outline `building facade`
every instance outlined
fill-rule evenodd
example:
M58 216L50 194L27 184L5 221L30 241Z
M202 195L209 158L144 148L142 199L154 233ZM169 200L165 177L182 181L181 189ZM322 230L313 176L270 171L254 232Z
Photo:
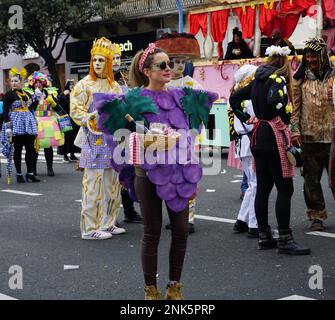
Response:
M132 0L125 1L115 9L106 8L106 16L100 20L88 23L73 32L67 42L66 47L57 65L58 72L61 83L65 83L65 79L72 79L79 80L88 73L90 52L93 39L104 36L121 45L124 66L128 65L133 55L139 50L146 47L148 43L155 41L162 34L166 32L178 31L179 21L178 12L175 0ZM24 57L14 54L6 56L0 56L0 92L5 92L9 89L8 72L14 66L19 68L26 67L29 74L38 69L47 71L47 67L41 57L29 49ZM308 17L301 17L297 27L290 39L297 49L302 48L308 38L315 36L315 31L311 26L314 22ZM200 45L202 57L209 59L217 56L217 48L208 34L206 40L199 31L196 37ZM208 1L200 0L181 0L184 12L184 31L188 32L189 28L187 22L187 12L195 8L203 6ZM238 18L232 14L229 17L226 35L223 45L224 50L232 39L232 31L234 27L241 27ZM109 18L109 11L114 11L113 20ZM55 55L60 51L61 41L55 51Z

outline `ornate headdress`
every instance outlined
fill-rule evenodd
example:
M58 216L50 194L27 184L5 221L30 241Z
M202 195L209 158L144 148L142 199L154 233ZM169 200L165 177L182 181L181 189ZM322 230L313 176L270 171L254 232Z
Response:
M113 44L112 55L112 59L116 53L117 54L120 56L122 55L120 46L118 45L120 44L114 43Z
M328 50L326 42L323 39L319 38L314 38L312 39L307 41L304 50L302 65L302 68L304 72L303 77L304 75L308 65L306 58L306 54L307 52L311 52L319 57L320 64L320 68L319 73L321 78L323 78L327 71L331 69L331 65L328 53Z
M93 45L91 51L90 72L89 73L91 77L95 82L96 78L96 75L94 71L93 64L93 57L96 55L100 55L105 57L106 59L105 73L110 84L111 86L114 82L114 78L112 66L113 54L114 50L116 50L116 45L111 42L111 41L104 37L97 39L94 40Z
M239 89L243 88L250 84L250 83L254 78L257 68L258 67L253 65L247 64L244 65L238 69L234 75L234 79L236 84L235 87L236 90Z
M13 67L9 72L10 77L17 76L22 77L20 78L25 79L27 76L27 70L24 68L23 67L20 71L16 68L18 67Z
M115 46L111 41L104 37L102 37L102 38L94 40L93 45L91 50L91 54L92 56L97 55L101 55L107 58L111 58L112 57L112 53Z
M139 66L139 71L143 72L144 66L145 63L149 55L154 53L157 47L156 47L155 43L150 43L149 45L144 51L140 59Z
M49 82L47 75L44 73L40 71L35 71L32 76L32 84L34 85L37 81L41 82L41 83L44 87L48 86L48 80Z
M194 35L187 33L179 33L176 32L172 33L166 33L162 35L160 39L156 41L156 46L162 49L167 53L170 58L178 56L185 56L191 59L200 58L200 48L199 44Z

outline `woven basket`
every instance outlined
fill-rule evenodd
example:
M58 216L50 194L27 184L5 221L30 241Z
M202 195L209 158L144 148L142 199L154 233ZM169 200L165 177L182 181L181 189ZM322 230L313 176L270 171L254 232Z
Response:
M143 144L145 149L154 150L168 150L174 148L178 140L179 140L180 134L176 132L172 135L153 134L149 133L145 134L138 134L139 138Z

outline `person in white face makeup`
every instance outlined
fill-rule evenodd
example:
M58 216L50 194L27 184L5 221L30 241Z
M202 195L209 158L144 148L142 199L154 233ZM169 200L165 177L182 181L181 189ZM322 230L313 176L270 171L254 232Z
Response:
M176 33L168 34L168 33L163 35L156 43L156 45L166 51L173 63L172 74L172 78L168 85L170 87L177 87L181 88L188 87L197 90L203 90L203 87L196 80L189 76L184 76L184 71L187 63L196 58L200 58L200 48L196 39L193 35L185 33ZM195 216L195 209L196 199L189 200L189 232L190 234L195 232L194 224ZM166 229L171 229L170 224L166 225Z
M115 224L120 210L121 198L121 187L118 180L118 174L112 167L112 159L113 149L107 145L105 136L96 127L97 114L93 99L93 93L122 93L121 87L114 79L112 66L114 45L104 37L94 41L91 53L90 71L88 75L77 83L71 93L70 100L70 117L80 126L81 126L85 136L79 164L80 168L84 168L81 220L81 227L82 239L95 240L102 240L111 238L114 235L125 233L125 229L117 227Z

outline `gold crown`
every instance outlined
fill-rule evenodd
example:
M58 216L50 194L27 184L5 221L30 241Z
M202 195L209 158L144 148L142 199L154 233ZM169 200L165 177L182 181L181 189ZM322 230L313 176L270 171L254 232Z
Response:
M112 51L112 58L115 54L119 54L117 55L121 56L121 49L119 45L120 44L114 43L111 45L113 46Z
M108 58L112 59L113 57L114 48L115 46L111 41L104 37L102 37L102 38L94 40L93 45L91 50L91 54L92 56L97 55L101 55L107 58Z

